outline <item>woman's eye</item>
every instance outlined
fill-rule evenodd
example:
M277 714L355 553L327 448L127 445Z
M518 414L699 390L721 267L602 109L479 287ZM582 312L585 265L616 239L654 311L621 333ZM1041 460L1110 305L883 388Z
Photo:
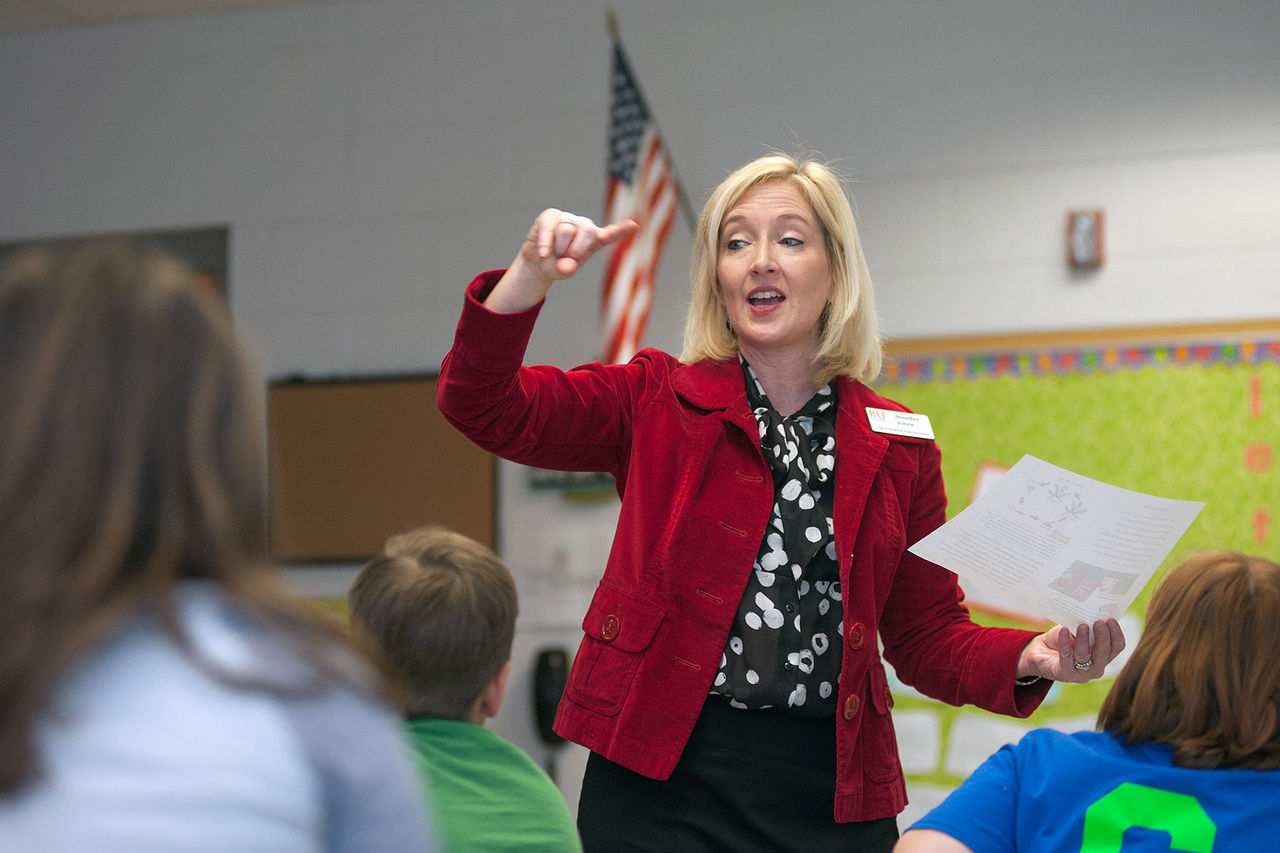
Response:
M796 237L784 237L779 241L782 246L795 247L803 245L803 241Z
M728 239L725 245L725 248L730 251L735 251L742 248L746 245L746 241L738 238Z

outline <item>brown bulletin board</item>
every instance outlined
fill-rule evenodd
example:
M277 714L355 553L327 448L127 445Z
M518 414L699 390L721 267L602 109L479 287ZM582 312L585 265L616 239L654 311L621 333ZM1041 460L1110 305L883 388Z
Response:
M435 406L436 377L427 376L311 381L272 381L268 387L268 445L271 470L269 531L272 558L283 563L363 561L381 549L388 536L426 524L440 524L496 548L496 460L450 426Z

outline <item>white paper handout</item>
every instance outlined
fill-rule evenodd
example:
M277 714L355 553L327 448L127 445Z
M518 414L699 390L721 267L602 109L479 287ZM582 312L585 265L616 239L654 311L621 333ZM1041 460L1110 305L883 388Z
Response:
M911 552L956 573L963 581L1016 606L1069 627L1123 615L1198 514L1205 503L1155 497L1092 480L1027 454L988 490L948 522L909 548Z

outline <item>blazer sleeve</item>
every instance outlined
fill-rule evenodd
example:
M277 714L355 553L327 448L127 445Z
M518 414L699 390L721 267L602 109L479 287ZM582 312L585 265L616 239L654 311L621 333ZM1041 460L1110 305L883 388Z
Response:
M551 366L525 366L521 363L542 304L515 314L500 314L489 310L481 303L503 273L495 270L478 276L468 287L452 348L443 360L437 390L437 405L446 420L481 447L516 463L559 470L602 471L616 474L625 463L631 439L631 425L648 381L647 358L640 355L628 365L587 364L567 371Z
M1039 706L1051 684L1047 680L1025 688L1015 688L1014 681L1020 651L1039 632L1007 628L981 627L972 621L955 574L903 549L880 624L885 657L899 678L927 695L953 705L971 704L993 712L1024 718ZM906 545L914 544L945 521L946 500L937 445L933 441L920 443L918 475L906 507Z

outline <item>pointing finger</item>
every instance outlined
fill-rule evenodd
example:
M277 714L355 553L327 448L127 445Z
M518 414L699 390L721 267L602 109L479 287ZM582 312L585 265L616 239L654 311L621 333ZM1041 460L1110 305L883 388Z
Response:
M606 226L600 229L599 238L602 246L610 245L634 234L640 227L633 219L627 219Z

